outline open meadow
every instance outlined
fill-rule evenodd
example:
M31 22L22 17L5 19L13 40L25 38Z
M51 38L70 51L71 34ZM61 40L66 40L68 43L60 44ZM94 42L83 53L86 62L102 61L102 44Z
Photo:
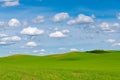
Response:
M14 55L6 57L0 58L0 80L120 80L120 52L118 51L102 51L100 52L96 51L92 51L90 52L72 52L63 54L59 54L46 56L39 56L21 55Z

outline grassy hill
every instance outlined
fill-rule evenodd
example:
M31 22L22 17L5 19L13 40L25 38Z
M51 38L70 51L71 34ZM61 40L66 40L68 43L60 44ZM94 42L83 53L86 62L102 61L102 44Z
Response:
M71 52L63 54L50 55L46 56L41 56L23 55L14 55L1 58L0 59L0 80L120 80L120 51L112 51L94 50L96 51L78 52Z

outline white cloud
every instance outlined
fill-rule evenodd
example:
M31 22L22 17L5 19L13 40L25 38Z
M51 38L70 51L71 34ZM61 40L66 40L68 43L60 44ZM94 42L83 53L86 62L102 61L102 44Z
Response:
M34 53L45 53L47 51L44 49L40 49L42 50L33 50Z
M43 23L45 21L44 16L38 16L32 20L34 23Z
M35 42L29 42L25 45L28 47L37 47L39 45Z
M9 35L6 34L0 34L0 37L5 37Z
M6 42L0 42L0 45L4 45L8 43Z
M0 27L5 27L6 25L6 23L2 21L0 21Z
M91 23L95 21L90 17L83 14L82 14L78 15L78 16L76 20L76 21L78 24L87 23Z
M105 22L104 22L100 24L100 28L101 28L101 30L105 31L105 32L115 32L116 30L112 29L112 27L113 27L119 24L115 24L115 25L114 24L113 25ZM114 25L114 26L113 25Z
M45 55L46 51L45 49L40 49L42 50L33 50L33 53L36 53L42 55L40 56Z
M63 33L67 33L71 32L67 29L62 30Z
M21 37L17 36L14 36L10 37L5 37L0 40L2 41L20 41L21 39Z
M4 37L6 38L2 38L1 41L7 41L11 39L8 37Z
M111 46L120 46L120 43L115 43Z
M68 36L63 33L59 31L57 31L52 33L48 36L50 37L59 38L66 37Z
M14 44L15 43L10 42L6 42L2 41L0 42L0 46L6 46Z
M116 41L115 39L107 39L106 42L112 43Z
M44 30L39 29L35 27L27 27L29 28L25 28L19 33L23 34L28 35L40 35L44 33Z
M55 27L54 29L55 31L59 30L58 27Z
M17 36L12 36L11 39L13 41L20 41L21 39L21 37Z
M2 5L2 7L8 7L15 6L19 5L19 0L0 0L0 2L4 3Z
M66 48L57 48L60 50L66 50Z
M41 49L40 52L45 53L47 51L45 49Z
M69 14L64 12L60 13L59 13L55 15L54 14L53 21L58 22L59 22L68 18L69 18Z
M18 36L14 36L8 37L8 35L4 34L1 35L4 36L4 37L0 39L0 46L8 46L14 44L16 44L16 41L20 41L21 39L22 38Z
M9 27L17 27L21 25L20 21L18 19L12 18L11 21L10 19L8 23Z
M70 20L66 23L69 25L78 24L84 24L93 23L94 21L92 17L84 15L85 14L79 14L77 18Z
M109 30L110 29L110 25L108 23L104 22L100 24L100 28L103 30Z
M120 27L120 24L119 23L115 23L111 26L116 27Z
M76 20L70 20L66 23L69 25L72 25L77 23Z
M79 51L79 50L75 48L71 48L70 51Z

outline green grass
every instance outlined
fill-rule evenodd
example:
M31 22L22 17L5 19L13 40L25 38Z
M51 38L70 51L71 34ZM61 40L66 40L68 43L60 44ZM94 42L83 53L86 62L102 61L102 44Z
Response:
M64 54L60 54L45 56L39 56L21 55L14 55L6 57L0 58L0 80L120 80L120 52L118 51L102 51L97 50L97 51L79 52L72 52Z

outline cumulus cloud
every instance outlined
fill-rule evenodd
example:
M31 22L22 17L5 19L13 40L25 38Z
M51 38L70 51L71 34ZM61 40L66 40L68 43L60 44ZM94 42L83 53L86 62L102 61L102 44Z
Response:
M72 25L77 23L76 20L72 19L73 20L69 20L67 23L68 25Z
M66 19L70 17L68 13L62 12L63 13L59 13L55 15L54 14L53 21L55 22L59 22Z
M14 36L10 37L5 37L0 40L2 41L20 41L21 39L21 37L17 36Z
M60 50L66 50L66 48L57 48Z
M33 50L34 53L45 53L47 51L44 49L40 49L42 50Z
M14 44L13 42L8 42L0 41L0 46L8 46Z
M44 16L38 16L32 20L34 23L43 23L45 21Z
M58 29L58 27L55 27L54 30L57 31Z
M6 42L0 42L0 45L4 45L8 43Z
M0 21L0 27L2 28L6 26L6 23L2 21Z
M29 27L25 28L19 33L32 36L36 35L40 35L44 33L44 30L39 29L35 27Z
M50 34L49 33L49 37L60 38L67 37L67 35L66 35L60 31L55 31L57 32L54 32Z
M105 31L105 32L115 32L115 30L111 28L118 25L118 24L114 24L113 25L108 23L104 22L100 24L100 28L101 28L101 30ZM114 26L113 26L114 25Z
M37 47L39 45L35 42L28 42L26 45L26 47Z
M46 52L48 52L44 49L39 49L41 50L33 50L33 53L36 53L41 55L45 55Z
M70 51L80 51L76 48L71 48Z
M120 24L119 23L115 23L111 26L116 27L120 27Z
M109 30L110 29L110 25L108 23L104 22L100 24L100 28L103 30Z
M12 36L11 39L13 41L20 41L21 39L21 37L17 36Z
M9 37L9 36L5 34L1 34L1 36L4 36L0 38L0 46L7 46L11 45L16 44L16 42L21 40L21 37L17 36L13 36Z
M10 27L17 27L21 25L20 21L17 19L13 18L9 20L8 25Z
M70 31L71 30L65 29L61 31L64 33L69 33Z
M106 42L112 43L116 41L115 39L107 39Z
M0 46L3 46L9 44L6 42L0 42Z
M111 46L120 46L120 43L115 43Z
M66 23L69 25L78 24L87 24L95 22L94 21L92 17L84 15L85 14L79 14L77 18L70 20Z
M19 5L19 0L0 0L0 2L4 3L2 5L2 7L8 7L15 6Z
M6 34L1 34L0 32L0 37L5 37L9 35Z
M76 20L76 22L81 24L82 23L91 23L95 21L90 17L83 14L78 15L78 18Z

